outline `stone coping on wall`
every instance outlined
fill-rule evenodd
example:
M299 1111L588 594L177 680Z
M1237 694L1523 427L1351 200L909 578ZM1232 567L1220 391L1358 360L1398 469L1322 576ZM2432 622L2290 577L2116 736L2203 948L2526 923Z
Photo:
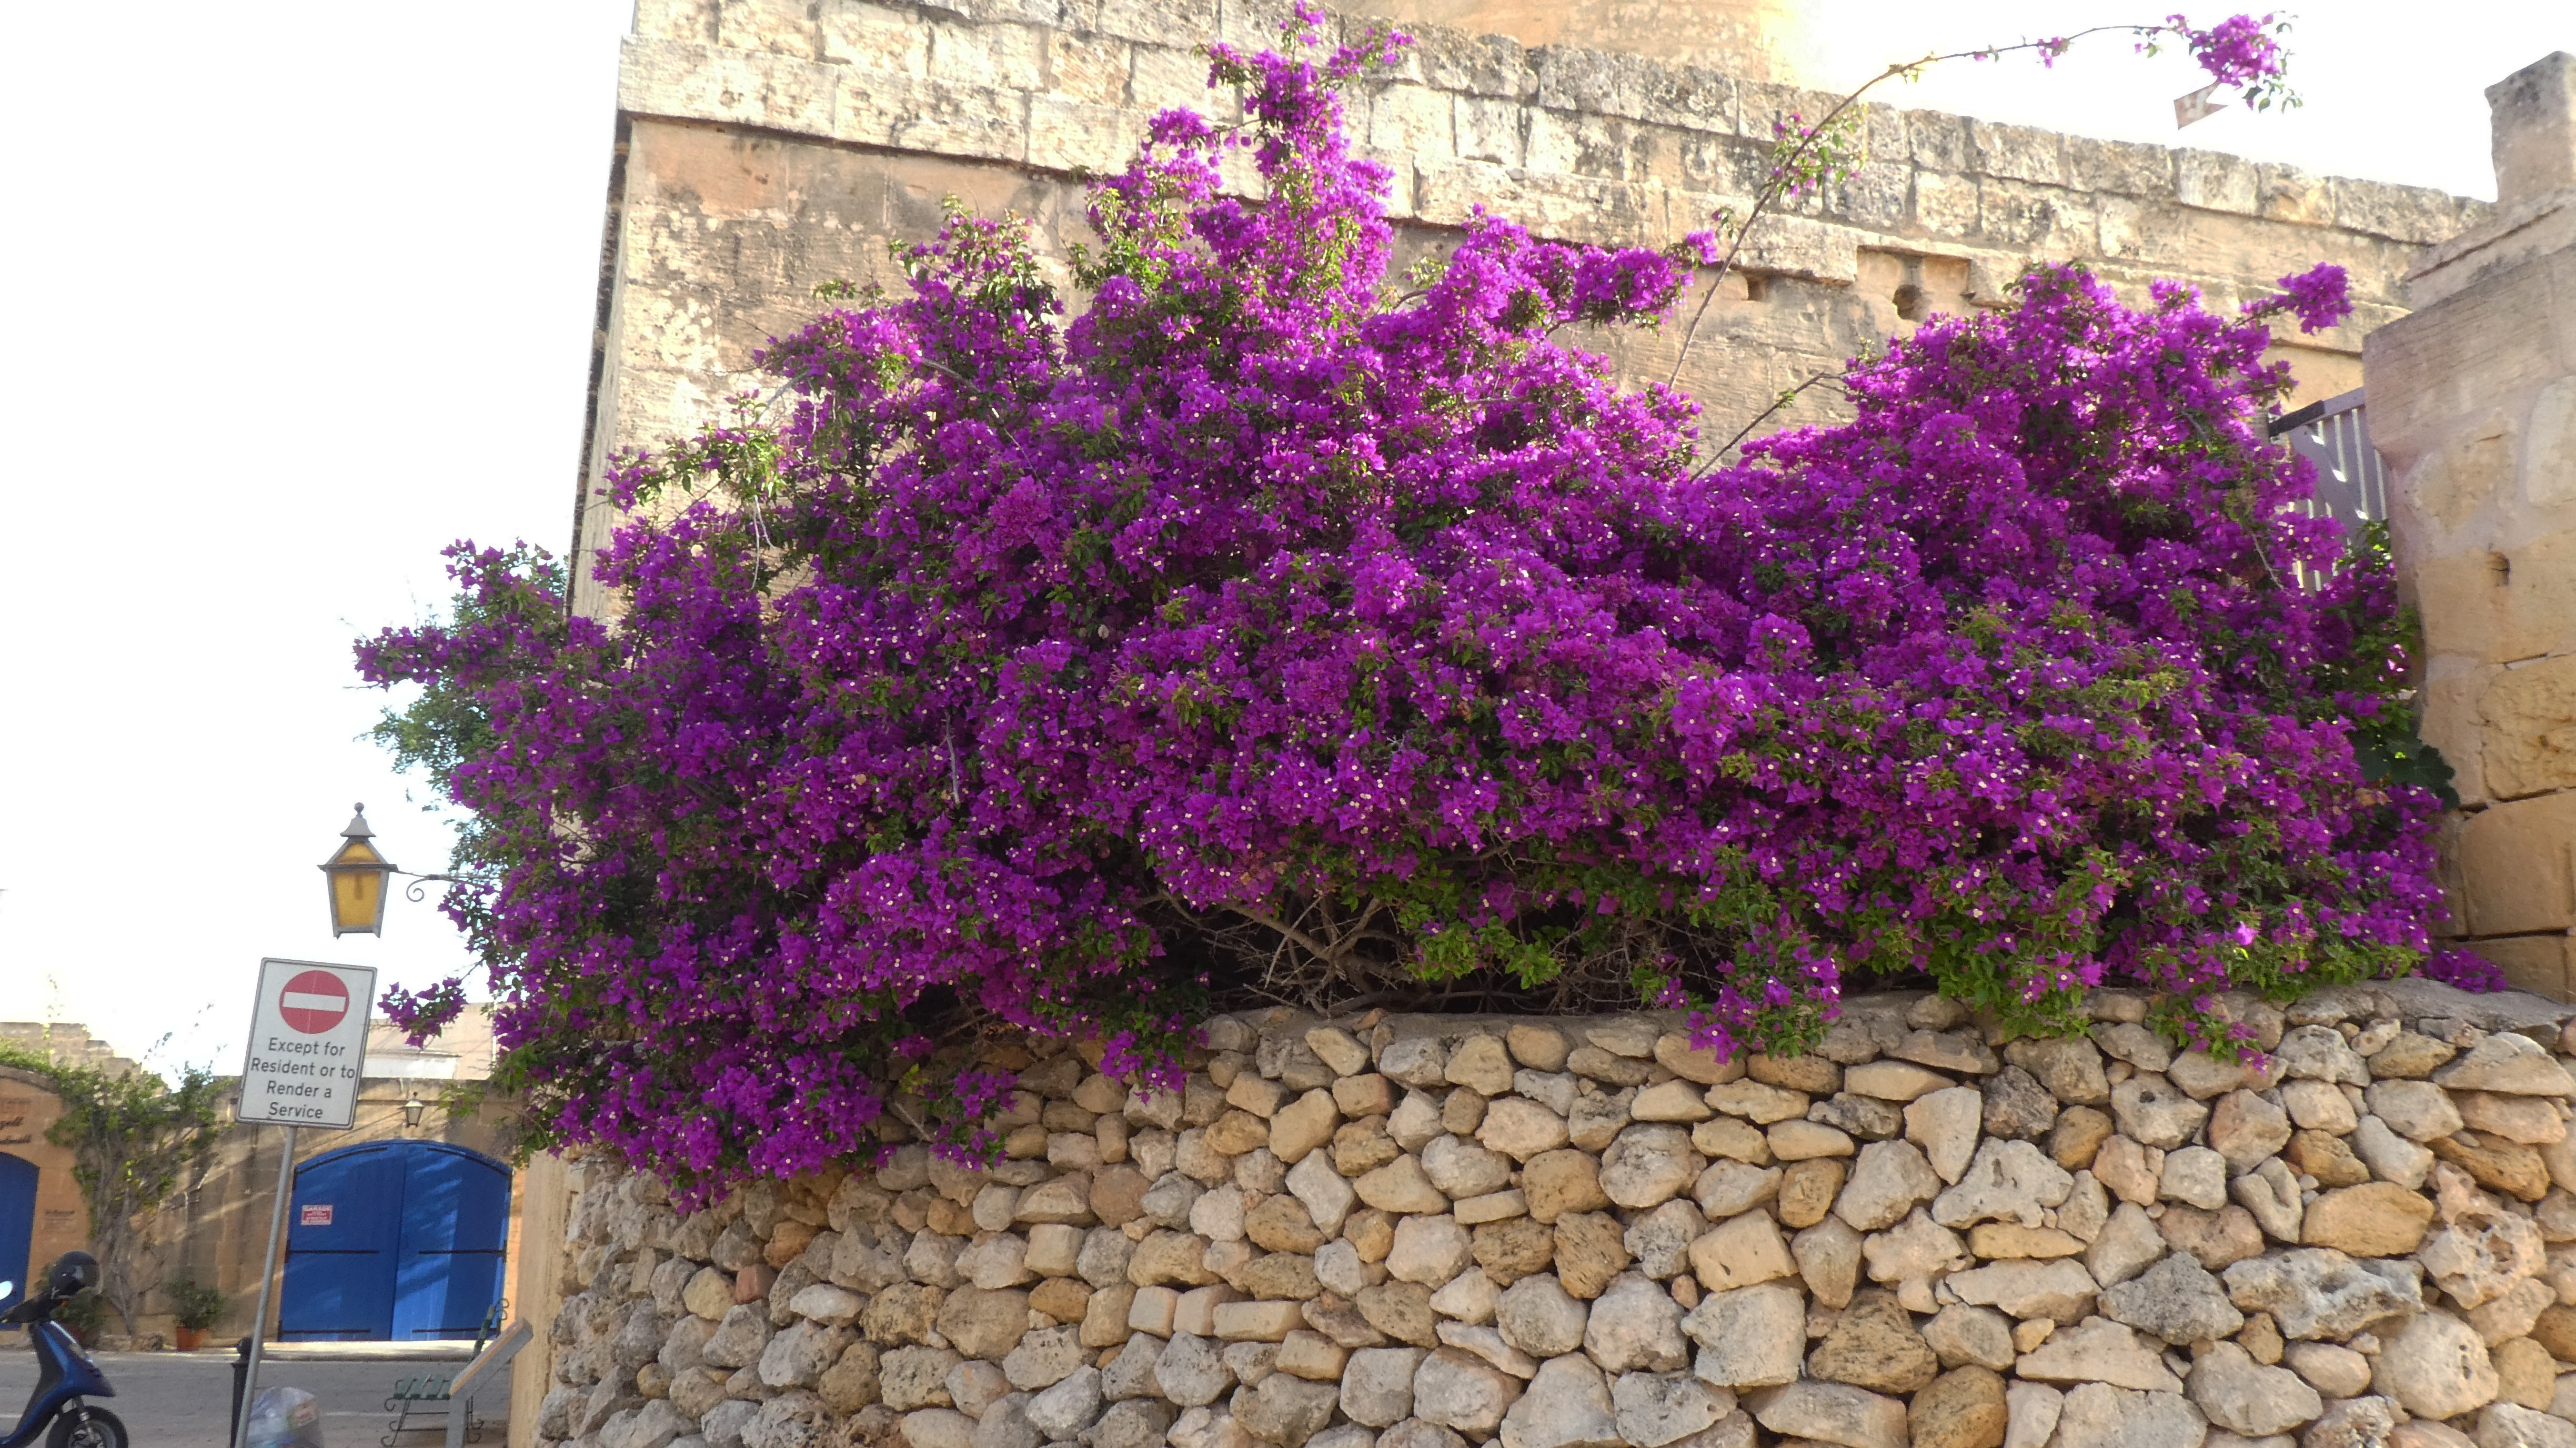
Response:
M1863 248L1968 262L1970 297L1992 303L2031 259L2083 259L2123 285L2167 275L2198 283L2222 306L2328 254L2352 271L2358 311L2348 325L2297 344L2357 352L2361 334L2402 311L2399 281L2415 251L2483 220L2487 204L2429 189L2308 173L2217 152L2090 139L1946 114L1866 105L1867 163L1845 182L1757 228L1742 264L1747 271L1843 286L1855 281ZM1208 89L1199 39L1274 44L1287 6L1262 0L1145 5L1134 0L965 0L952 4L643 0L622 58L619 106L630 115L744 127L837 143L1077 174L1123 165L1155 111L1186 105L1228 116L1229 99ZM1416 42L1387 79L1350 95L1354 135L1395 173L1390 211L1398 220L1455 227L1483 206L1561 240L1662 245L1702 225L1718 205L1742 207L1763 176L1776 116L1821 116L1839 98L1639 56L1412 26ZM1238 165L1230 183L1247 190L1253 179Z
M599 1154L577 1164L552 1386L537 1407L539 1441L608 1448L796 1448L907 1442L914 1448L1435 1448L1498 1440L1508 1448L1757 1448L2563 1448L2576 1443L2576 1180L2568 1005L2415 981L2323 992L2288 1008L2233 1002L2264 1054L2258 1067L2170 1049L2141 995L2097 993L2087 1036L2011 1042L1935 996L1861 996L1809 1056L1717 1061L1659 1017L1232 1017L1215 1020L1183 1091L1143 1095L1098 1072L1079 1050L997 1053L1022 1073L1000 1162L969 1168L908 1144L878 1163L748 1186L717 1206L682 1215L657 1181Z

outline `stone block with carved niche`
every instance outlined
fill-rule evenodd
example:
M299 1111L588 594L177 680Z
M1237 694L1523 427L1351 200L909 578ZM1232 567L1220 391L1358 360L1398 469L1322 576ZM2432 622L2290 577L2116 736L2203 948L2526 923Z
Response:
M2456 657L2481 663L2504 664L2576 651L2576 530L2531 538L2507 547L2473 548L2444 555L2420 556L2412 562L2417 604L2423 616L2426 650L2435 657Z

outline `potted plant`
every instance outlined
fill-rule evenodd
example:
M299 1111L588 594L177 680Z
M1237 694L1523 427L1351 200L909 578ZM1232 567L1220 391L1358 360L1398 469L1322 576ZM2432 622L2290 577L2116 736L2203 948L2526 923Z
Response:
M183 1279L168 1288L175 1320L176 1347L181 1351L194 1351L202 1345L205 1335L220 1319L228 1305L228 1296L216 1288L195 1283L192 1279Z

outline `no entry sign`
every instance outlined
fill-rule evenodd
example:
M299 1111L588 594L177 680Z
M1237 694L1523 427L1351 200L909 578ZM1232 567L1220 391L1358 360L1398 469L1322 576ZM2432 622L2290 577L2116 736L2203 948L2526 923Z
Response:
M241 1121L339 1128L353 1126L375 973L372 968L269 959L263 961L243 1079Z
M349 1011L350 999L347 987L333 971L324 969L305 969L288 980L281 991L278 1003L281 1019L290 1029L305 1035L326 1034L341 1023Z

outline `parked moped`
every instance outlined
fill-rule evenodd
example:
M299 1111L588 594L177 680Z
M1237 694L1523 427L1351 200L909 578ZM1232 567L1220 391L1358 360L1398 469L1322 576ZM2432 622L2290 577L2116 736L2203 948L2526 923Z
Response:
M98 1284L101 1269L89 1253L75 1251L62 1256L48 1269L44 1285L0 1317L0 1326L26 1327L40 1365L38 1381L19 1422L0 1434L0 1448L28 1448L43 1434L47 1448L127 1448L128 1438L123 1422L107 1410L86 1405L84 1398L115 1396L103 1373L66 1328L53 1320L54 1312L79 1292ZM0 1299L4 1299L15 1284L0 1281Z

